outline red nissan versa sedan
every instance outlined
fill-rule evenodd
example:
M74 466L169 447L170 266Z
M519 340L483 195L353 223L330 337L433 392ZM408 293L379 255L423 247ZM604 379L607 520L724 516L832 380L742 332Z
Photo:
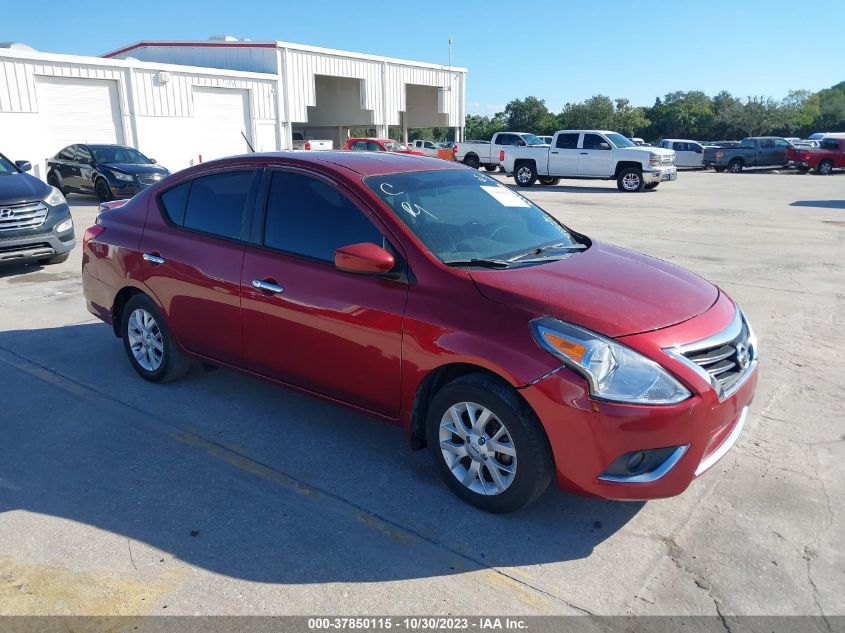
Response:
M459 497L490 512L513 511L538 497L553 478L567 491L614 499L647 499L677 495L728 451L740 434L757 382L757 343L741 309L715 286L682 268L580 235L494 179L464 166L429 158L365 152L296 152L234 157L195 166L150 187L119 208L104 210L84 237L83 281L88 310L114 327L136 372L153 382L177 379L188 371L192 358L241 370L372 414L405 428L415 449L427 445L444 480Z

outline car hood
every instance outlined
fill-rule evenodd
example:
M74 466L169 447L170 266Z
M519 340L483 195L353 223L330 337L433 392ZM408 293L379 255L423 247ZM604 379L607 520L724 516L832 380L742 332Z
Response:
M669 263L608 244L594 241L588 250L549 263L507 270L473 270L469 273L482 295L492 301L509 305L520 305L537 314L555 317L614 338L663 328L685 321L704 312L714 304L718 296L717 287L696 275Z
M127 174L137 175L146 174L160 174L165 175L169 174L169 171L159 165L120 163L105 163L104 166Z
M50 191L51 187L38 179L28 174L22 173L15 173L6 175L0 175L0 205L7 204L14 204L41 200L47 196Z

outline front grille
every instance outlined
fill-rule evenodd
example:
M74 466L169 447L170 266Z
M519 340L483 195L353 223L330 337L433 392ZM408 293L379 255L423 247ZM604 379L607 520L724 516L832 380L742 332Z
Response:
M674 165L675 161L675 159L673 155L662 155L661 160L661 165L664 166L669 166Z
M11 231L36 228L40 227L46 219L48 212L47 206L40 202L30 202L16 205L0 205L0 232L5 231Z
M734 320L725 330L707 339L690 344L667 350L669 354L689 365L712 385L722 400L732 394L742 383L747 375L753 370L757 356L756 341L748 324L741 311L737 310Z
M146 174L144 175L138 175L137 177L139 181L143 184L151 185L159 182L163 177L159 174Z

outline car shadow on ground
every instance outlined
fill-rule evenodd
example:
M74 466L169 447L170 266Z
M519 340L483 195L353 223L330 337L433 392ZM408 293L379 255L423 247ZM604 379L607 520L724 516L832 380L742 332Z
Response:
M797 207L810 207L836 209L845 209L845 200L805 200L803 201L796 201L790 204L790 206Z
M270 583L359 582L440 576L493 567L535 565L585 558L635 516L643 504L614 502L569 496L552 488L531 506L511 515L489 515L456 500L438 478L427 451L411 452L399 428L236 372L195 370L180 382L159 386L139 379L125 358L122 345L104 323L0 332L0 371L4 375L3 442L10 449L0 463L0 513L21 510L79 523L151 545L134 549L133 566L151 569L173 557L219 574ZM53 530L69 529L73 523L52 523ZM46 535L29 535L31 546Z

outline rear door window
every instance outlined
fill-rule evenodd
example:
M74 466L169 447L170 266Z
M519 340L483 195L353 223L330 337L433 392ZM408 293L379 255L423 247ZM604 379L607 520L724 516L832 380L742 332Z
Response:
M74 147L70 146L65 148L58 153L56 157L59 160L65 160L70 161L74 160Z
M220 237L231 239L240 239L247 205L252 187L255 172L251 170L226 172L200 177L191 181L184 212L183 227ZM173 204L178 206L178 194L174 194ZM162 201L167 204L162 195Z
M579 137L579 133L566 133L558 135L555 144L556 147L562 149L577 149L577 145Z
M334 262L335 249L348 245L368 242L383 246L384 242L382 234L362 211L348 198L332 186L309 176L288 172L279 171L272 174L267 204L263 243L266 247L325 262Z

